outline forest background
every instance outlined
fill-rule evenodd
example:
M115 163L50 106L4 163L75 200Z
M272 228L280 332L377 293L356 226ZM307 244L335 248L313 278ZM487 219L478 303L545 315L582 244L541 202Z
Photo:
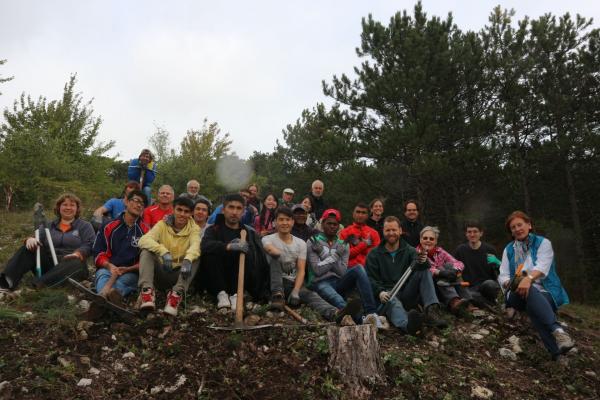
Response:
M558 258L559 274L574 301L600 303L600 276L597 265L600 260L600 157L600 33L586 17L545 15L537 19L513 20L514 12L494 8L487 24L480 32L462 31L451 18L429 17L418 3L413 10L399 12L386 24L367 16L363 19L361 40L356 50L359 61L352 76L334 76L323 81L323 91L333 105L308 105L298 118L283 129L283 138L270 153L256 152L244 161L231 151L231 138L214 122L202 120L199 127L189 130L177 148L171 146L168 128L158 125L149 143L140 143L139 149L149 146L156 154L159 172L154 188L169 182L179 194L191 177L201 181L201 192L217 202L222 194L238 188L218 178L219 166L226 165L226 176L250 169L251 173L244 183L257 182L263 195L271 191L279 195L284 187L294 187L299 198L316 178L324 180L326 202L341 209L347 224L354 203L384 197L386 214L402 216L402 202L411 198L419 200L423 222L441 227L441 245L450 250L464 240L463 223L474 218L485 224L485 239L500 250L510 238L504 229L504 219L512 210L521 209L533 216L536 230L550 238ZM71 191L81 196L88 215L107 198L118 196L126 180L128 163L106 155L114 144L97 141L103 120L94 113L93 104L76 90L76 74L65 84L62 98L53 100L24 93L4 113L0 125L0 182L5 213L30 209L36 200L48 205L60 192ZM0 84L12 78L0 74Z

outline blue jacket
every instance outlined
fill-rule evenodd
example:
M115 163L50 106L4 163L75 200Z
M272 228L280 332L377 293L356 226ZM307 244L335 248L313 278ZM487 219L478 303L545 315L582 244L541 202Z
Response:
M118 267L126 267L138 264L140 251L138 245L139 239L151 229L143 222L141 217L138 217L134 224L130 229L124 221L124 213L121 213L118 218L105 224L98 232L93 245L93 252L96 267L101 268L107 260Z
M556 307L560 307L562 305L569 304L569 298L565 290L562 286L556 271L556 260L553 258L550 270L547 276L543 279L540 282L546 291L550 293L555 303ZM537 260L537 252L540 245L545 238L541 236L530 233L529 237L531 261L535 264ZM517 268L514 252L513 242L510 242L505 249L507 253L509 264L510 277L513 277Z
M254 221L254 216L252 212L250 207L245 207L244 212L241 217L240 224L244 225L248 225L252 226ZM223 204L218 206L209 217L207 221L208 224L215 224L219 214L222 214Z
M155 178L156 172L156 163L153 161L147 164L146 167L142 167L139 162L139 159L132 159L130 164L128 168L128 180L139 182L143 187L150 187ZM144 176L141 175L144 174Z

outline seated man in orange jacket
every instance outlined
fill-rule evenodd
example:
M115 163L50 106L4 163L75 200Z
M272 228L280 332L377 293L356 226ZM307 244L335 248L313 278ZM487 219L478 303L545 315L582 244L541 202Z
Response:
M339 236L341 240L345 241L350 244L350 252L348 264L348 268L352 268L359 265L364 268L366 261L367 254L374 248L380 244L380 238L378 232L366 224L368 217L369 210L367 205L363 203L359 203L354 207L353 214L353 223L341 231Z

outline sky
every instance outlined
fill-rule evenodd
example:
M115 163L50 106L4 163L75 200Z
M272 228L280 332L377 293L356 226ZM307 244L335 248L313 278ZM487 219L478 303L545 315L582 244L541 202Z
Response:
M59 98L71 74L77 73L76 88L86 101L93 99L94 115L102 117L99 140L116 142L109 155L124 159L136 157L159 125L169 132L172 146L177 148L188 129L200 129L205 118L218 124L233 139L232 150L244 159L255 151L270 152L283 137L282 130L299 118L303 109L314 107L318 102L331 103L322 93L322 80L329 81L333 75L352 74L353 67L361 63L354 50L360 45L361 19L369 14L386 25L396 12L413 9L415 1L370 0L274 1L154 1L0 0L0 59L8 60L0 69L0 77L14 76L13 80L0 85L0 110L10 107L23 92L33 97L44 96L50 100ZM445 18L450 11L459 29L479 31L487 22L490 13L496 5L516 11L516 20L524 16L537 17L548 12L558 15L568 12L594 19L594 28L600 20L600 1L528 1L447 0L443 1L422 1L427 14Z

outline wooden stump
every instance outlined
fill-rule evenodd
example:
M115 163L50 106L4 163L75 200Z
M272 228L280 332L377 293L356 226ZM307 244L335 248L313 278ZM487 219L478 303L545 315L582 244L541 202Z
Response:
M329 352L329 366L340 374L343 381L350 386L357 397L363 397L369 394L364 384L385 383L383 364L380 355L380 349L376 335L377 330L373 325L365 324L366 325L340 327L332 326L328 328Z

